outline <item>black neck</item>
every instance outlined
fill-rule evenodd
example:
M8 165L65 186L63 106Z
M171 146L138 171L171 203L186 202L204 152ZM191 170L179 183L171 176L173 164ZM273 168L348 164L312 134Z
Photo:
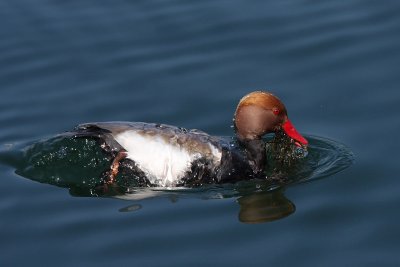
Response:
M264 170L266 162L266 148L265 143L262 139L246 140L248 139L240 140L239 138L239 143L244 149L245 154L250 163L250 165L255 175L256 174L260 174Z

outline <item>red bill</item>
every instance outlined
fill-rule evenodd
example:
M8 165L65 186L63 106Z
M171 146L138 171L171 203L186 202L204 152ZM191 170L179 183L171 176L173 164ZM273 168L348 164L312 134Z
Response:
M287 121L283 123L282 127L285 133L291 138L300 144L305 146L308 145L308 141L297 131L289 119L287 119Z

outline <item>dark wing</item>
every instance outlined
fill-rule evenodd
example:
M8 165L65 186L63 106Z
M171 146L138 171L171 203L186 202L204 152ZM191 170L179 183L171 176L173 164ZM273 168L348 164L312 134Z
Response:
M101 146L104 150L108 152L112 152L119 151L123 149L119 143L115 141L114 136L119 133L126 130L134 130L143 129L144 123L113 122L112 122L96 122L90 123L81 124L75 127L73 131L69 131L61 135L70 136L74 138L93 138L99 141Z

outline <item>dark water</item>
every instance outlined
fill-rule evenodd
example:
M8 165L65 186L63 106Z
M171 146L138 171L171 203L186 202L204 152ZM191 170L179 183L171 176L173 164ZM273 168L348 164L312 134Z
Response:
M106 266L117 264L137 266L220 265L383 266L399 266L399 216L400 186L398 170L400 99L398 67L400 63L400 3L396 1L274 1L43 1L5 0L0 3L0 145L2 151L10 151L35 141L50 138L83 122L117 120L159 122L203 130L214 135L232 136L231 121L238 99L249 91L263 89L272 91L285 102L291 119L300 131L317 140L334 140L334 147L344 144L354 153L355 163L344 171L275 190L261 187L255 192L252 184L231 188L212 188L208 190L171 192L138 191L122 199L111 197L84 197L63 187L33 181L15 173L15 155L1 159L0 214L0 262L4 265L59 265ZM249 224L261 219L269 222Z

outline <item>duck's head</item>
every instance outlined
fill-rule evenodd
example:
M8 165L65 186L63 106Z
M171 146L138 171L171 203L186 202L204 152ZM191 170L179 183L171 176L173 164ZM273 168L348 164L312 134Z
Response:
M244 96L240 101L237 107L234 117L234 124L237 136L241 140L252 140L259 139L264 135L270 133L274 133L282 131L294 141L297 146L307 146L308 142L294 127L290 120L288 118L287 111L284 105L277 97L270 93L261 91L255 91Z

